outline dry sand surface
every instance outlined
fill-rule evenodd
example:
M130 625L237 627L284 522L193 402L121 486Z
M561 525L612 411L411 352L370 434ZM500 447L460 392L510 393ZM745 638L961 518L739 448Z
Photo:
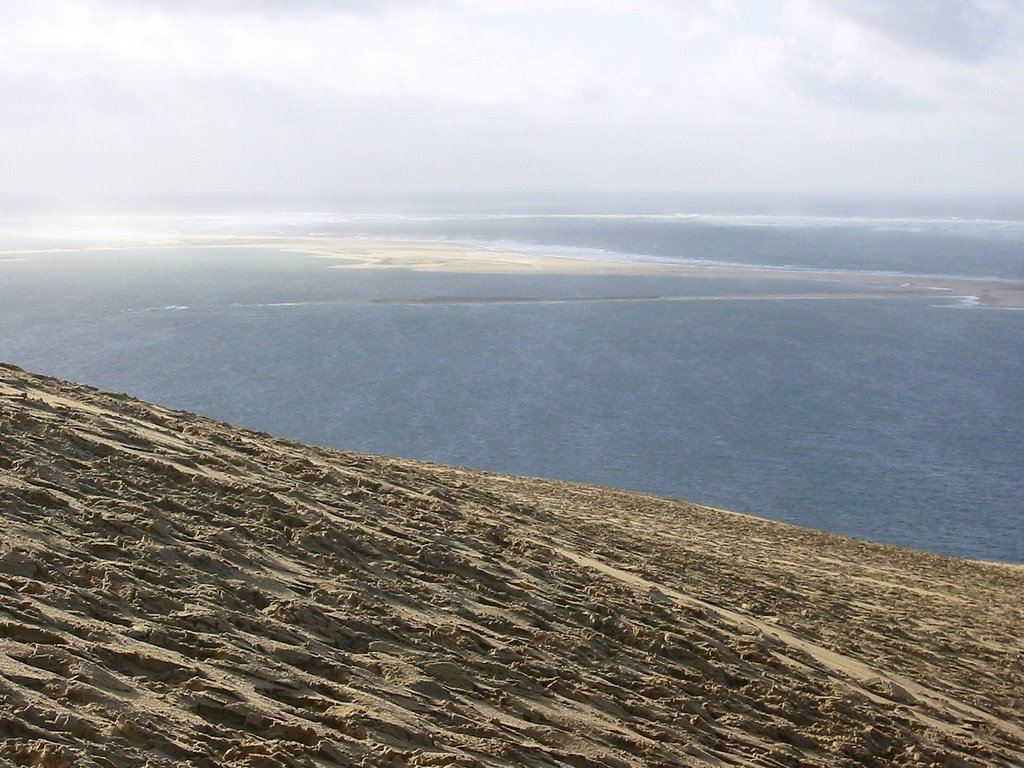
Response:
M677 301L815 299L915 298L960 299L969 304L1005 309L1024 309L1024 282L940 276L817 271L805 269L764 268L705 264L587 259L488 248L470 244L334 238L320 236L307 238L162 236L144 239L96 240L85 246L68 247L4 248L0 237L0 261L22 261L25 256L57 253L122 250L137 251L166 247L241 248L278 249L332 260L334 268L351 270L382 269L480 274L592 275L661 275L699 280L706 278L769 281L778 285L772 292L727 292L714 295L629 297L629 300L672 300ZM474 298L474 301L522 301L524 297ZM548 298L543 301L590 301L604 298ZM809 282L820 286L819 290L807 291ZM445 297L429 297L433 302ZM410 297L414 302L424 297ZM350 299L341 303L358 303Z
M740 294L679 298L685 300L731 299L833 299L922 297L971 299L981 305L1001 308L1024 309L1024 283L1019 281L804 270L690 264L567 258L541 254L489 249L460 244L414 243L313 238L305 241L293 242L279 241L276 245L291 250L339 260L338 269L403 269L440 272L471 272L501 274L545 274L666 275L696 278L723 278L777 281L781 288L794 281L819 283L821 290L813 293L790 291L774 295Z
M1024 573L1019 567L963 561L847 539L687 503L602 488L512 477L300 445L130 399L0 365L0 764L59 766L839 766L1012 766L1024 760Z

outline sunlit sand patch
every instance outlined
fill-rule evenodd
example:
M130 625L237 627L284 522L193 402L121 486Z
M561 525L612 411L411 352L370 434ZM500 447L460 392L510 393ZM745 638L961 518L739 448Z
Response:
M0 364L0 720L0 760L17 765L140 764L157 756L168 764L495 765L743 765L757 759L822 768L839 764L1012 765L1024 751L1023 568L959 560L839 537L704 506L613 489L517 477L307 446Z

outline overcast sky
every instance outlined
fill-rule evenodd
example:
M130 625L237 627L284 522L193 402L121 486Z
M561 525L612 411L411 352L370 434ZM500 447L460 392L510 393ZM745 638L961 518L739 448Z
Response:
M71 201L153 195L340 193L387 190L774 190L987 193L1024 193L1024 2L1018 0L138 0L1 0L0 10L0 195Z

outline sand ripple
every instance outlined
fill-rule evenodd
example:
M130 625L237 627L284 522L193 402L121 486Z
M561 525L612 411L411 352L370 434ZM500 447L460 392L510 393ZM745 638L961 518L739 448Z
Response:
M932 556L828 535L685 503L595 487L522 479L300 445L0 365L0 764L59 766L366 766L1014 765L1024 751L1023 570Z

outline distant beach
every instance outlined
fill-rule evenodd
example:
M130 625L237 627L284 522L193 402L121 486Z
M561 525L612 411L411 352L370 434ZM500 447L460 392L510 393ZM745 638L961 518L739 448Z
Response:
M511 251L499 251L468 246L379 241L327 240L316 239L304 244L280 244L284 249L352 262L336 266L347 269L377 268L445 272L476 272L492 274L528 274L667 275L700 278L755 279L773 281L813 281L822 283L823 291L816 293L784 293L755 296L732 294L699 297L702 300L734 298L780 299L787 298L880 298L933 296L937 298L976 299L981 305L1004 308L1024 309L1024 281L974 279L919 275L907 275L726 266L656 263L573 258ZM828 290L828 285L861 286L857 291Z
M336 260L335 268L356 270L373 269L404 270L419 272L514 275L634 275L769 281L781 283L776 293L722 293L697 297L670 297L674 300L728 300L906 298L932 297L945 300L959 300L965 305L1024 310L1024 281L1013 280L832 270L796 269L624 260L615 260L612 256L583 258L485 247L470 244L315 237L299 240L286 238L168 237L158 240L95 240L79 248L42 247L29 249L3 249L0 239L0 260L18 260L29 254L138 250L157 248L231 248L274 249ZM786 290L786 284L794 281L820 283L821 291ZM668 298L656 296L627 298L634 300Z

